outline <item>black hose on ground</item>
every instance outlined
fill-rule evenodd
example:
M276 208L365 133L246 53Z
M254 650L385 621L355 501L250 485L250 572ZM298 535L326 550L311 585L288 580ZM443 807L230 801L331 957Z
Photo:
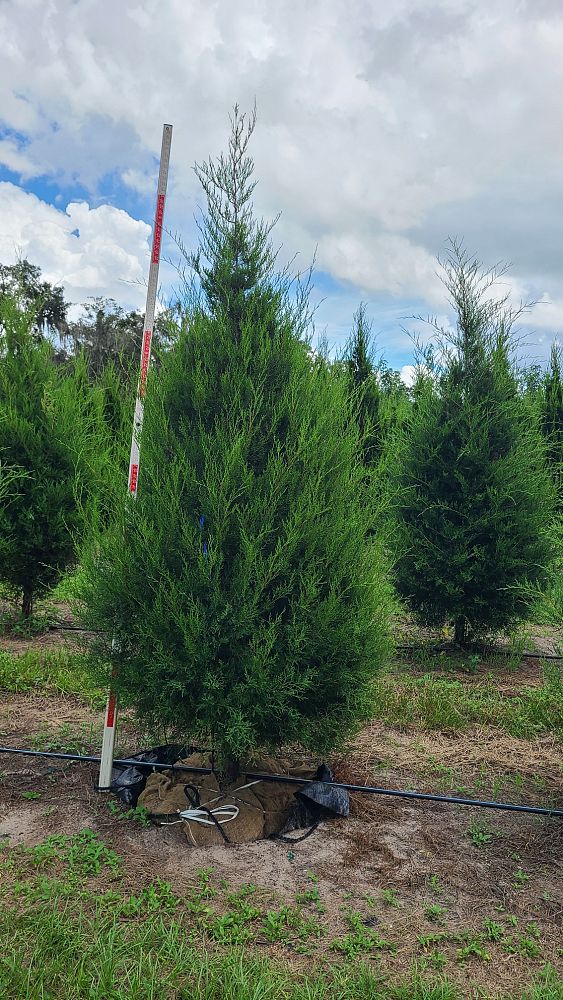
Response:
M0 747L0 754L4 753L11 754L74 761L100 763L100 756L75 754L59 752L37 751ZM182 767L170 764L147 762L136 759L114 759L113 764L118 766L144 768L151 770L177 770L207 775L213 773L213 768Z
M371 794L417 800L435 801L450 804L517 812L563 818L563 809L551 809L543 807L522 805L492 801L471 799L411 791L407 791L340 782L332 782L334 787L365 794ZM100 763L101 758L98 756L27 750L4 747L0 747L0 753L85 762ZM213 774L212 768L202 768L144 762L132 759L115 759L114 764L120 766L131 766L153 770L172 770L200 774ZM303 786L309 783L300 778L256 772L246 771L245 776L249 779Z
M526 651L516 654L508 650L499 649L491 652L492 656L503 656L508 658L514 655L522 659L527 658L545 660L563 660L563 654L544 653L537 651ZM434 653L443 651L438 647L433 649L427 646L404 644L399 644L394 646L395 652L413 652L424 649ZM465 652L460 646L459 652Z

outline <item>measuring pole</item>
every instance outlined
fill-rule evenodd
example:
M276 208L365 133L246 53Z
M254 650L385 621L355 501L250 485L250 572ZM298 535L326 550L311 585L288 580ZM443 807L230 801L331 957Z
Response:
M149 275L147 292L138 386L135 405L128 477L128 496L135 498L137 494L140 457L140 436L143 422L145 397L148 371L151 355L151 346L153 331L165 205L173 125L165 124L163 130L160 163ZM98 787L100 791L108 791L110 787L113 763L117 718L117 697L115 689L115 680L117 676L117 668L113 667L108 698L103 737ZM112 643L112 648L117 649L116 639Z

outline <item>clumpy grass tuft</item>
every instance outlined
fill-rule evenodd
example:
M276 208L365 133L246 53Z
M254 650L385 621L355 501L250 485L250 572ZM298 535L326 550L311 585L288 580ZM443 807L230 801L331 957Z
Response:
M504 695L491 681L469 687L458 681L426 674L420 677L384 675L376 682L374 716L389 724L411 726L426 729L451 729L459 731L478 724L499 727L512 736L519 738L530 738L548 732L563 738L563 686L560 668L550 663L545 669L543 684L536 687L523 688L519 694Z
M30 650L19 655L0 650L0 690L14 693L31 692L54 692L75 695L91 702L97 707L104 704L104 691L92 682L91 675L85 668L85 656L79 652L63 649L41 650Z

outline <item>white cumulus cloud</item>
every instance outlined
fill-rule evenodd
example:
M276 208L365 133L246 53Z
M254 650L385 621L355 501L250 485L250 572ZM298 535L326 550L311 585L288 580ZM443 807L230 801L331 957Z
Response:
M416 366L412 365L403 365L400 371L400 377L404 384L409 388L414 384L416 376Z
M236 100L246 110L257 100L259 119L252 149L260 182L255 194L258 211L268 217L284 213L279 231L288 258L298 251L306 262L317 248L317 260L330 276L374 300L393 297L399 316L412 301L443 312L446 297L435 278L435 258L450 236L460 237L488 264L507 259L523 290L538 290L543 303L531 316L543 330L558 322L563 294L559 221L563 208L563 8L559 0L410 0L350 4L348 0L282 0L267 5L259 0L125 0L112 5L109 21L95 0L4 0L0 5L0 112L6 131L0 131L0 160L24 178L45 176L58 185L81 184L98 204L103 179L112 173L140 197L152 198L162 122L174 123L167 225L182 232L189 246L196 240L192 211L202 196L191 166L226 147L227 115Z
M40 266L46 279L57 284L62 284L69 301L81 302L89 296L100 295L111 297L134 308L141 308L147 294L143 285L148 269L150 227L142 221L133 219L124 211L106 204L91 209L86 202L72 202L63 212L8 182L0 182L0 260L7 264L21 256Z

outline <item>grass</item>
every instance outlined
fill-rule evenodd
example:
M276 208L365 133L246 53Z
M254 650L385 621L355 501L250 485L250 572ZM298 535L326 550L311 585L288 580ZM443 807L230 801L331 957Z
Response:
M80 578L81 570L78 566L77 568L66 573L62 578L56 587L52 590L48 596L49 601L70 603L77 599L77 591L80 584Z
M89 673L85 667L85 658L83 654L65 649L54 649L41 651L30 650L18 655L0 649L0 690L17 693L26 692L53 692L75 695L103 707L106 694L94 684Z
M376 682L374 716L390 724L417 728L460 731L476 724L500 727L511 736L529 739L543 733L552 733L563 739L563 683L560 666L551 664L544 669L544 683L536 687L524 687L516 694L504 694L497 689L492 679L470 685L448 678L427 673L421 677L386 673Z
M560 559L552 573L550 585L546 592L538 595L534 606L534 620L537 625L549 625L560 628L563 621L563 569Z
M328 956L305 971L259 953L254 942L273 942L278 949L309 954L326 932L318 916L311 915L305 904L265 910L256 885L241 886L234 892L221 882L222 894L212 883L212 869L201 869L196 883L185 896L176 896L168 883L158 879L127 894L121 858L88 829L71 837L54 836L33 848L3 847L0 852L0 994L4 1000L177 1000L365 1000L462 1000L465 992L440 973L448 959L434 944L448 941L449 934L430 935L422 941L420 961L399 981L378 969L379 954L393 954L394 946L368 927L358 912L346 910L344 933L330 943ZM511 938L502 923L488 920L480 931L456 939L458 964L488 961L489 949L497 946L541 961L541 943L536 925L529 924L523 936ZM563 983L552 966L544 965L527 991L501 994L504 1000L563 1000Z

